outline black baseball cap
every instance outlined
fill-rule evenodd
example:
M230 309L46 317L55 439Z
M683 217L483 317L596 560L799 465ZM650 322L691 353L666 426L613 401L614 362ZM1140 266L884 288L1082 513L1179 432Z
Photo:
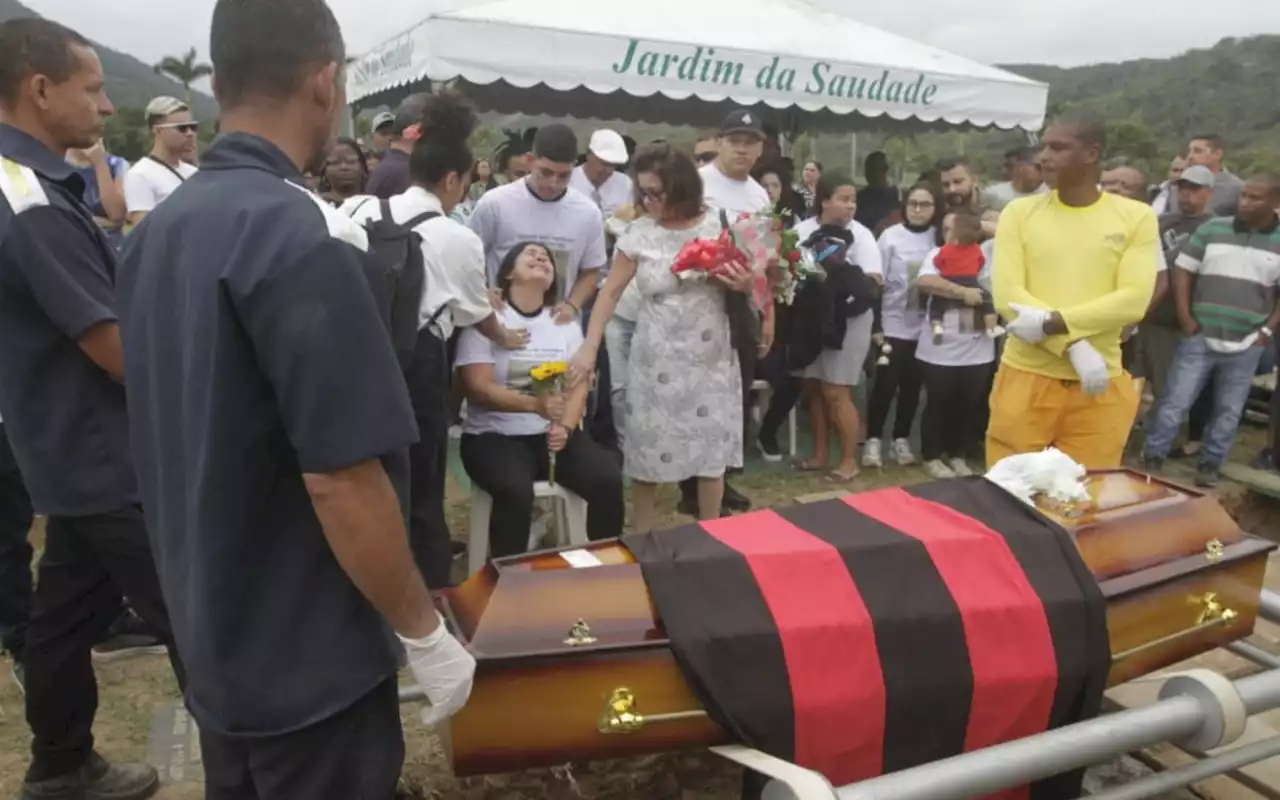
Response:
M747 133L762 139L766 138L762 119L760 115L748 109L738 109L729 113L722 121L718 129L718 135L724 136Z

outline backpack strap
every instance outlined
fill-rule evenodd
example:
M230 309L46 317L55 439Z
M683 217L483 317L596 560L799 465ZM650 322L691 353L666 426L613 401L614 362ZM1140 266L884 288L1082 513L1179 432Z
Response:
M186 179L178 170L155 156L149 154L147 158L165 169L178 179L180 183L185 183Z
M404 228L412 230L423 223L432 219L443 216L440 212L432 211L427 211L415 216L403 223L401 223Z
M380 219L390 223L394 223L389 200L388 198L383 198L379 200L380 212Z
M367 204L370 200L375 198L367 197L362 200L362 202L352 209L349 213L349 217L354 217L357 212Z

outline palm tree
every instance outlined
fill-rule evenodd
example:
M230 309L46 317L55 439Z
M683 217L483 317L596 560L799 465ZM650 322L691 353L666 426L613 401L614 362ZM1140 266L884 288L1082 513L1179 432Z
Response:
M154 71L158 74L167 75L183 85L185 93L185 101L190 105L192 84L204 77L211 75L213 70L209 64L197 62L197 50L193 47L180 57L167 56L154 66Z

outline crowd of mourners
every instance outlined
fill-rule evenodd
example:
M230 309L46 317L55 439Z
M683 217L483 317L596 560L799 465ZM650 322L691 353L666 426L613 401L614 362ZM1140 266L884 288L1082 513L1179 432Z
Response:
M411 96L374 118L368 142L335 137L344 111L342 35L324 0L218 0L210 33L221 134L197 154L198 122L180 99L159 96L146 109L155 147L132 166L103 148L103 119L112 112L94 47L76 32L39 18L0 22L0 626L34 737L22 798L150 797L159 781L150 766L110 764L94 750L95 659L166 652L200 731L208 798L391 798L404 756L396 673L405 664L431 701L425 722L441 722L465 704L476 663L439 618L428 591L451 587L458 550L444 516L451 427L473 488L492 496L487 553L500 558L528 549L537 482L552 481L585 500L591 540L621 535L629 490L632 531L656 526L658 486L678 484L681 512L706 520L750 509L752 500L728 483L753 448L769 463L783 460L778 431L798 406L811 429L811 452L793 455L794 468L846 486L864 469L918 464L935 480L969 476L1005 456L1057 447L1088 468L1118 467L1131 441L1150 472L1172 457L1195 458L1199 485L1215 485L1257 375L1273 370L1280 259L1280 177L1230 173L1219 135L1195 135L1158 187L1124 158L1106 159L1105 127L1093 119L1058 119L1039 145L1006 153L1003 180L986 184L965 158L948 159L901 187L884 152L866 157L863 178L783 156L778 135L753 108L735 109L688 148L598 128L584 143L562 123L515 132L488 158L471 152L478 109L452 89ZM752 306L758 276L740 260L697 275L671 269L690 242L715 239L744 214L790 229L818 272L786 302ZM421 261L422 287L389 289L384 268ZM46 517L44 548L33 587L28 535L36 514ZM386 261L395 241L409 243L403 262ZM865 381L865 416L854 398Z

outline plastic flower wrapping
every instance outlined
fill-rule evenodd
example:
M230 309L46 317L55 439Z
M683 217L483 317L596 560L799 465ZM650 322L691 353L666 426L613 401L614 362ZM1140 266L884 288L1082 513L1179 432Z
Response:
M782 229L782 222L780 218L775 218L778 224L780 244L778 261L771 269L770 282L773 288L773 298L776 303L788 306L793 305L799 286L809 280L821 280L825 274L810 251L799 246L798 236L794 230Z
M810 280L823 280L825 273L815 260L811 251L801 249L794 252L794 259L782 258L777 265L772 282L775 302L787 306L791 306L801 285Z
M766 311L771 307L769 266L779 252L781 244L781 225L775 217L767 215L755 215L744 213L720 233L716 239L693 239L685 244L672 263L671 272L682 278L706 278L714 275L730 263L742 263L756 275L756 281L751 296L753 306L759 311Z

